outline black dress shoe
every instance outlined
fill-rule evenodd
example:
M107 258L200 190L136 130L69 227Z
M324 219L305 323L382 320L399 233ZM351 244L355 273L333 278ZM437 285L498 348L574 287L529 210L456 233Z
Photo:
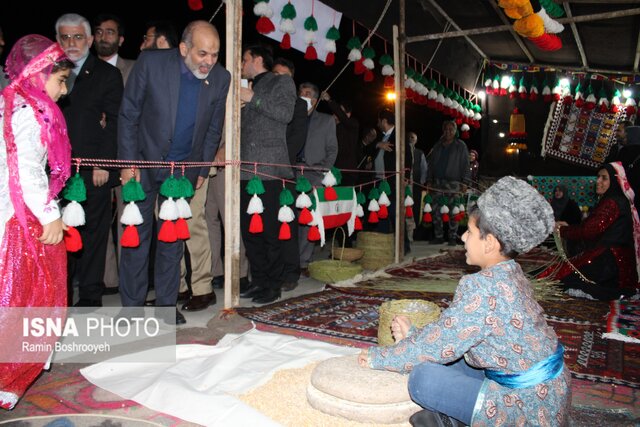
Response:
M223 289L224 287L224 275L220 275L222 276L217 276L213 278L211 284L212 284L212 288L217 289Z
M267 288L263 290L263 292L255 296L251 301L257 304L269 304L275 302L280 299L281 295L281 291L279 289Z
M178 293L177 302L185 302L190 299L191 293L189 289L188 288L186 291Z
M410 417L409 421L412 427L463 427L465 424L444 414L424 409L415 413Z
M217 302L215 293L211 292L212 293L197 296L193 296L182 306L182 310L194 312L203 310L207 308L211 305L213 305Z
M187 323L185 318L183 314L176 308L176 315L175 324L178 325L186 324Z
M111 295L118 294L119 292L119 287L115 286L117 287L105 287L103 291L103 295Z
M246 291L251 287L251 283L249 280L247 276L240 278L240 293L242 293Z
M261 294L264 290L264 288L263 288L258 285L251 285L245 292L241 292L240 295L241 298L253 298L258 295Z
M281 287L281 290L284 291L291 291L297 288L298 286L298 282L296 281L294 282L284 282Z

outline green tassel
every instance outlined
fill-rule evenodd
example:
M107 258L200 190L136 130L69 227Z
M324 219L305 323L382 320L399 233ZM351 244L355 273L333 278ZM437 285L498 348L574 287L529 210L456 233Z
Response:
M132 177L127 183L123 185L122 191L122 195L124 202L137 202L145 200L146 196L142 187L140 183L136 179Z
M393 65L393 60L391 56L387 54L385 54L380 57L379 62L382 65Z
M417 74L415 70L413 69L407 69L406 72L407 77L415 80L415 78Z
M299 175L296 181L296 188L295 186L296 191L301 193L304 192L306 193L311 191L312 190L312 186L310 182L304 175Z
M317 21L313 15L312 15L305 19L304 24L304 29L308 31L317 31L318 29Z
M405 188L405 196L412 196L413 194L412 190L410 185L407 185Z
M433 200L431 194L427 193L429 194L426 194L423 200L424 205L425 204L427 203L432 204Z
M366 46L362 51L362 55L363 57L368 59L372 59L375 57L375 53L374 49L369 46Z
M389 183L385 180L384 180L380 183L379 188L380 186L380 191L385 193L388 195L392 194L391 193L391 188Z
M338 29L334 26L332 26L327 32L325 37L330 40L334 40L335 41L340 39L340 33Z
M332 173L336 180L336 186L338 186L341 184L342 180L342 175L341 171L337 168L335 167L333 167L330 169Z
M265 193L265 189L263 185L262 181L257 175L253 175L255 176L247 183L246 190L248 194L253 195L255 194L260 195L264 193Z
M540 0L540 4L545 10L550 17L556 18L560 18L564 16L564 12L563 8L552 0Z
M380 197L380 193L378 189L378 188L375 188L375 187L370 190L368 195L368 199L371 200L375 199L376 200Z
M289 19L293 20L297 15L295 7L291 3L287 3L283 8L281 12L281 17L284 19Z
M178 179L178 194L175 196L178 198L182 197L183 198L190 198L194 196L195 192L194 188L190 180L183 175L182 177Z
M362 204L366 203L366 198L363 192L361 191L359 192L358 192L356 196L357 198L357 204L364 205Z
M180 184L178 179L171 175L163 182L160 188L160 194L167 198L171 197L172 198L180 198Z
M347 44L347 48L350 50L355 49L361 49L362 47L360 40L358 37L352 37L348 42Z
M449 205L449 201L448 197L444 196L440 196L438 199L438 204L441 206L445 205Z
M73 177L68 180L63 190L63 196L66 200L71 201L75 201L79 203L86 201L86 188L83 180L79 173L76 173Z
M294 198L291 192L288 188L284 187L279 196L279 200L280 206L291 205L295 202Z

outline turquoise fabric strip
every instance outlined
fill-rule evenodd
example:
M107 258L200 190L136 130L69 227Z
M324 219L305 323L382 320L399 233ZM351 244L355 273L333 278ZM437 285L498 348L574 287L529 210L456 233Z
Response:
M492 370L485 370L485 374L488 379L492 380L505 387L512 388L527 388L558 377L562 373L564 364L563 360L564 348L559 342L555 353L534 365L526 371L518 373L510 374Z

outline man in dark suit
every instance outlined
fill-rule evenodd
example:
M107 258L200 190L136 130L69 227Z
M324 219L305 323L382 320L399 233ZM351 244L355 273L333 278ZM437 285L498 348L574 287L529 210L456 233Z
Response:
M218 63L220 40L216 27L205 21L192 21L185 29L178 49L146 50L141 53L130 75L121 106L118 127L118 158L125 160L212 162L220 140L225 112L225 105L231 75ZM120 172L123 184L134 176L141 183L147 198L138 204L144 221L139 227L140 246L136 248L123 248L120 266L120 293L123 306L140 306L144 305L148 282L147 272L150 241L155 238L151 232L154 210L160 187L171 172L167 169L125 169ZM171 307L176 305L180 280L180 264L184 248L183 242L168 243L157 241L154 277L157 307ZM209 167L186 169L185 175L198 189L208 179ZM185 319L176 307L176 324L185 323Z
M251 197L245 190L247 184L254 174L243 170L241 174L241 230L251 271L252 286L239 295L243 298L252 298L253 303L264 304L274 302L281 297L281 286L284 281L284 263L282 259L283 241L278 239L280 224L278 220L279 196L282 189L282 179L293 179L293 173L289 165L289 158L287 146L287 124L292 120L296 98L295 84L290 76L271 73L273 62L272 54L266 47L256 45L244 49L242 60L242 77L253 81L249 87L242 87L240 96L242 104L241 125L241 161L246 162L256 162L258 175L263 182L265 193L260 195L264 208L262 215L263 229L262 233L253 233L249 232L250 216L245 212Z
M115 159L117 150L117 117L123 90L123 83L120 71L115 67L97 58L88 51L93 39L90 25L87 19L77 14L65 14L58 19L55 26L57 39L66 54L76 65L68 81L68 95L62 98L59 103L65 117L72 148L72 157L107 159ZM111 187L117 183L117 172L94 167L79 170L87 188L87 199L85 204L86 225L79 228L83 243L83 250L70 254L68 263L70 288L69 297L71 304L73 297L73 285L77 284L79 291L79 299L75 306L101 306L104 281L105 258L111 218Z

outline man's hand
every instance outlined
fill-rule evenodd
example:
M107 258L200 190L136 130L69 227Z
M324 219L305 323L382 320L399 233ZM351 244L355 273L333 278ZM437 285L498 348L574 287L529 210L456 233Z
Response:
M331 101L331 98L328 92L322 92L321 96L321 100L328 102Z
M252 89L253 82L249 82L249 86L248 88L242 87L240 89L240 95L241 105L243 108L245 104L251 101L254 95L254 93Z
M122 184L123 185L124 185L133 177L135 177L136 181L140 182L140 173L139 169L136 168L132 170L132 168L128 168L124 169L121 169L120 176L120 180Z
M388 142L378 142L375 148L382 149L385 151L389 152L393 151L393 149L394 145L392 143Z
M47 224L43 225L43 230L42 234L38 239L41 243L49 245L53 245L57 244L62 241L63 237L63 231L69 228L63 223L61 218L54 221Z
M225 162L226 157L225 154L225 146L223 143L218 149L215 156L214 160L216 163L220 163ZM224 165L220 166L218 167L224 167Z
M198 175L195 188L197 190L201 188L204 183L206 178Z
M92 179L94 187L100 187L106 183L108 182L109 176L109 172L105 170L95 167L94 167Z

